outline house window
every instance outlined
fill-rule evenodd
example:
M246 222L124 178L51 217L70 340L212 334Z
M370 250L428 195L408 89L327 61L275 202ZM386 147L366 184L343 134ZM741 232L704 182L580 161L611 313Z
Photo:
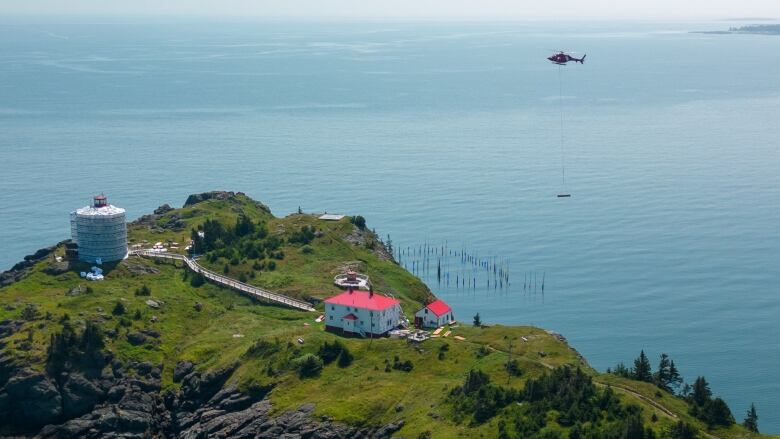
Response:
M328 319L333 320L333 316L332 315L328 317L330 318Z
M424 310L425 314L428 314L428 310L426 307Z
M331 310L335 310L335 306L332 305L331 308Z

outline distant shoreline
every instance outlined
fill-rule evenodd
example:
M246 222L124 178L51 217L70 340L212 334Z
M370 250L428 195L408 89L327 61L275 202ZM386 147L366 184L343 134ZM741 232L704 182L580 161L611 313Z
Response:
M780 24L763 24L759 25L750 25L738 27L732 27L727 30L703 31L693 31L690 33L707 34L715 34L719 35L732 34L743 34L766 35L780 35Z

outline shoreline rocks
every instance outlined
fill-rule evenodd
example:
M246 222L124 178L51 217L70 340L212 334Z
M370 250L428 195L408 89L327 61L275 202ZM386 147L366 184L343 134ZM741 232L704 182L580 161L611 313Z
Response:
M314 404L303 404L297 409L272 416L272 405L268 397L271 387L246 394L226 383L236 366L205 372L197 372L193 363L181 360L174 371L174 377L182 382L181 390L161 392L160 366L144 363L130 363L125 365L115 360L101 375L92 379L79 372L62 373L62 385L44 373L21 369L0 388L0 420L4 426L0 434L49 439L60 438L143 438L164 437L185 439L210 437L253 438L309 438L330 439L350 437L359 438L389 438L404 425L403 419L380 427L355 427L333 421L327 417L314 417ZM126 370L135 370L135 375L128 374Z

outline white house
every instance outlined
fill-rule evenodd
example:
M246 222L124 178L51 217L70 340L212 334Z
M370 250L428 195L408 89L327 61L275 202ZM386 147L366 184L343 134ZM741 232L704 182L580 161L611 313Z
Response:
M393 298L371 292L350 289L343 293L325 300L325 321L327 330L349 334L358 334L364 336L380 336L397 327L401 316L400 302Z
M454 318L451 307L441 300L436 300L426 306L415 314L415 326L433 328L440 327L454 321Z

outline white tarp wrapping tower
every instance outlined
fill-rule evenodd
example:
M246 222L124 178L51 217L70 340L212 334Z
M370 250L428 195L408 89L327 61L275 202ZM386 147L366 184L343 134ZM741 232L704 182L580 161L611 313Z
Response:
M107 199L103 194L93 197L93 204L76 210L70 214L72 240L77 243L79 260L95 264L99 260L106 262L124 259L127 255L127 231L125 210L121 208L108 204Z

